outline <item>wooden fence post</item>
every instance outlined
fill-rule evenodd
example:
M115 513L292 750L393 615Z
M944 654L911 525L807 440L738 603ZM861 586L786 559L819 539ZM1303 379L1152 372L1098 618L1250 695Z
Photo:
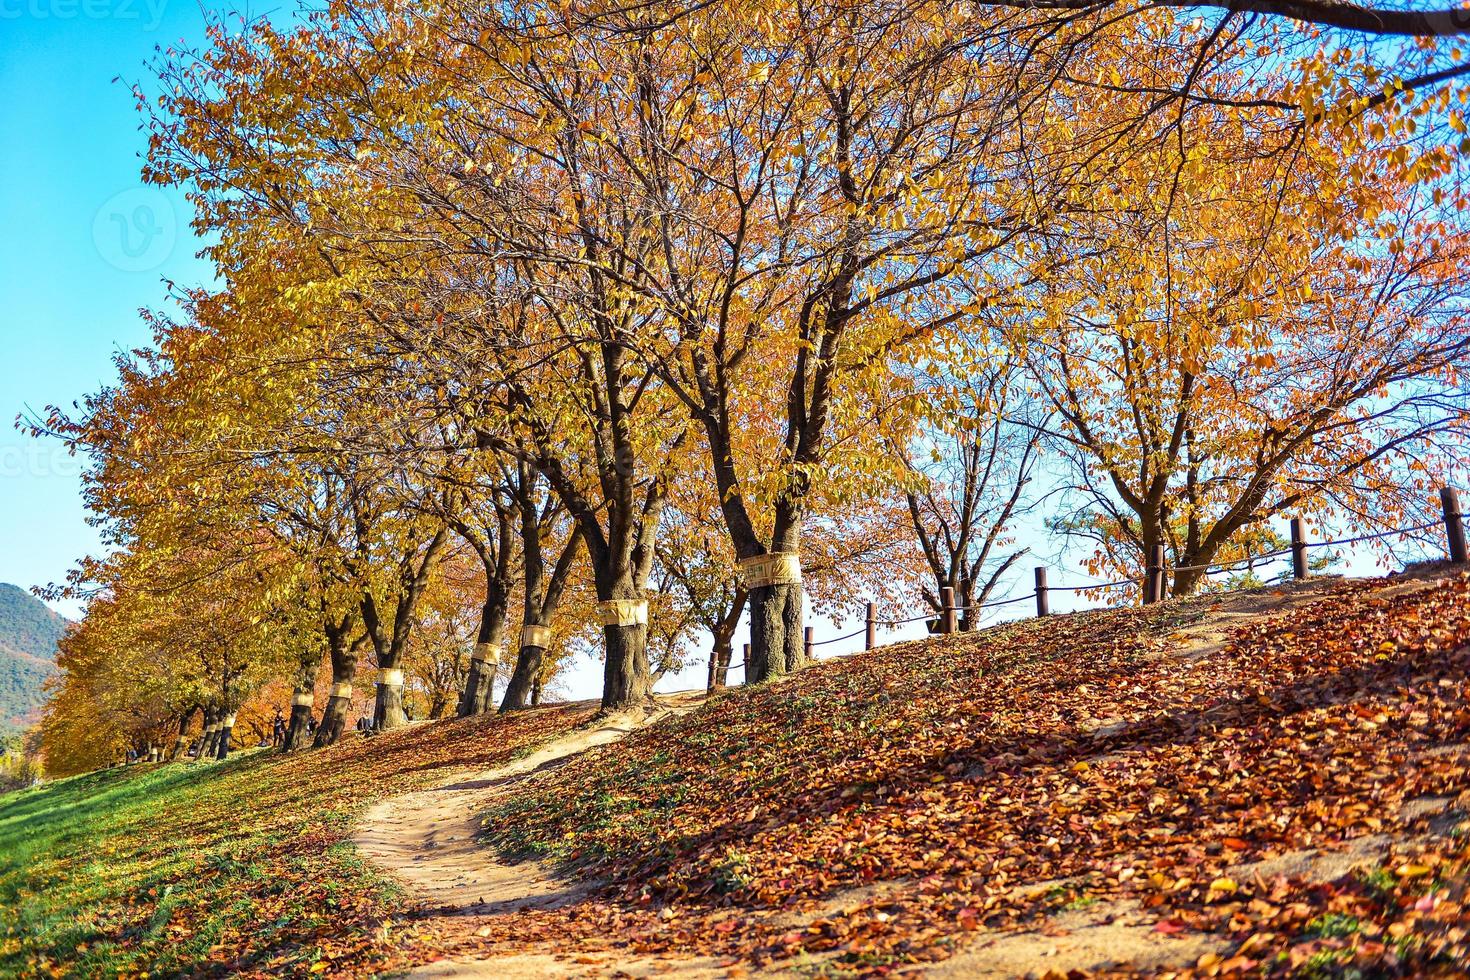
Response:
M1047 581L1047 569L1041 565L1034 568L1036 611L1037 617L1044 617L1049 615L1049 599Z
M1298 517L1293 517L1290 522L1291 548L1291 558L1294 578L1298 580L1305 580L1308 575L1306 546L1303 521Z
M957 615L955 606L954 589L950 587L943 587L941 591L941 633L949 634L957 632Z
M808 662L812 662L814 645L813 640L813 627L805 627L804 632L804 652L805 658Z
M1454 488L1444 487L1440 491L1442 509L1447 538L1449 560L1456 564L1464 564L1470 561L1470 554L1467 554L1467 542L1462 512L1457 492Z
M876 645L876 604L873 602L868 602L866 610L866 623L865 650L872 650Z

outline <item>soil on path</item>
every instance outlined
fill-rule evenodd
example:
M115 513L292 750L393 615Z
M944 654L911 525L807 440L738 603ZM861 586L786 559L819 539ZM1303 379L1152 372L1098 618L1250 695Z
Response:
M431 915L486 915L532 907L553 908L577 900L596 884L555 878L532 861L509 865L495 861L493 853L475 840L480 829L479 816L497 796L511 792L530 775L554 767L583 752L614 743L633 731L694 709L703 701L703 691L662 696L650 710L605 716L506 765L493 770L461 776L441 786L388 799L372 807L361 820L353 841L367 860L406 884Z
M429 916L488 916L529 908L554 908L576 902L596 887L597 882L567 880L530 861L506 865L475 839L480 829L479 817L498 795L514 792L530 776L562 764L581 753L617 742L632 732L693 710L704 701L704 691L661 696L650 710L606 716L497 769L462 775L446 784L382 801L363 815L353 841L366 860L406 885ZM638 959L540 954L516 954L477 960L444 960L421 967L410 975L416 978L570 978L599 974L603 966L630 977L675 975L691 980L729 976L712 961L650 957Z

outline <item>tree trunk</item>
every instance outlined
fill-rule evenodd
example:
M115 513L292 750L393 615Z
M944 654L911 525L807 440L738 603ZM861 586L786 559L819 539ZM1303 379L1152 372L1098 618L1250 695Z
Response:
M1204 569L1190 569L1175 572L1169 589L1169 594L1174 597L1181 597L1193 595L1204 579ZM1186 564L1202 564L1200 560L1190 560Z
M188 730L194 716L198 710L197 706L188 709L180 718L177 736L173 745L167 756L169 761L174 761L184 752L188 743Z
M487 596L482 606L481 619L477 635L475 653L479 658L472 657L467 674L465 690L458 706L459 717L483 713L493 709L493 688L508 608L508 593L494 577L498 572L487 564ZM502 549L509 548L502 540Z
M495 653L493 660L488 656L482 659L471 659L467 675L466 687L458 711L460 717L484 713L493 709L493 689L499 658Z
M452 525L478 555L482 564L485 588L476 640L475 652L479 657L472 657L466 674L465 686L456 708L459 718L481 713L493 709L493 687L509 605L514 552L512 526L518 508L501 506L497 501L494 533L482 527L476 528L462 521L451 521ZM484 655L494 654L493 660Z
M404 710L402 672L393 667L380 670L380 679L377 684L374 714L374 727L380 730L386 730L406 724L407 720Z
M538 673L533 683L531 694L531 706L540 706L543 688L543 682L541 677Z
M800 583L757 586L750 591L748 600L751 624L751 646L750 661L746 667L748 683L758 683L794 672L806 664L803 630L803 588Z
M747 605L748 595L744 589L737 589L726 613L710 626L713 641L708 679L708 690L712 692L727 685L733 647L733 638L741 617Z
M314 744L315 748L323 748L334 744L345 730L347 715L351 705L352 685L357 663L357 649L348 643L347 634L348 622L337 625L328 624L326 631L333 683L330 696L315 735Z
M213 756L218 730L220 714L216 708L205 708L203 723L200 739L200 747L196 758L202 760Z
M531 697L541 670L545 651L543 646L523 644L518 654L515 668L502 699L500 710L503 713L527 707L531 702Z
M307 746L311 740L310 723L313 717L313 706L310 700L301 701L301 699L311 699L311 691L302 692L298 689L294 696L290 715L282 747L283 751L291 752Z
M232 712L224 716L216 744L215 755L217 759L222 760L227 758L230 750L233 728L235 721L235 714Z
M491 594L484 603L475 647L467 672L465 689L458 705L457 713L460 718L483 713L493 709L493 686L500 655L501 641L504 631L507 602L501 589L490 589Z
M324 709L322 718L318 726L314 740L314 747L319 748L330 746L339 740L346 726L348 712L351 706L351 694L341 695L335 693L329 699Z
M602 711L615 711L643 705L650 699L652 692L652 680L649 669L646 648L648 627L643 624L631 625L604 625L606 657L604 675Z
M495 711L494 692L494 684L498 672L499 660L498 654L494 660L485 660L480 662L479 677L475 691L475 699L471 707L472 713L479 714Z
M482 699L480 693L480 662L472 658L469 663L466 675L465 687L460 697L457 708L457 716L463 718L477 713L475 709Z
M733 635L720 629L714 633L708 682L708 690L712 692L727 686L729 669L732 657Z
M301 661L293 690L292 708L282 747L284 752L306 747L311 737L309 729L313 714L313 695L319 660L315 657Z

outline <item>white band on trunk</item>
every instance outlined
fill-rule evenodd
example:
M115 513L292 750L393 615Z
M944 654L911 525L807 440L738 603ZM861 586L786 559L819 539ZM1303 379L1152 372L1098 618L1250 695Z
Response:
M231 713L224 718L223 725L224 728L231 728L235 725L236 717L236 713Z
M333 685L331 691L331 696L350 699L352 695L352 684L349 682L340 682Z
M799 554L790 552L778 552L740 560L740 565L745 587L751 589L767 586L800 584L803 580Z
M598 602L597 607L601 622L606 626L631 626L648 624L648 602L644 599L617 599Z
M314 705L314 696L310 693L299 693L294 695L291 702L293 706L310 706Z
M501 657L500 644L482 642L475 645L472 655L472 660L494 664L499 664Z
M521 641L523 646L546 648L550 646L552 638L552 631L550 627L537 625L525 625L522 629Z
M399 687L403 685L404 678L403 671L399 669L387 668L379 669L378 680L378 684L386 686Z

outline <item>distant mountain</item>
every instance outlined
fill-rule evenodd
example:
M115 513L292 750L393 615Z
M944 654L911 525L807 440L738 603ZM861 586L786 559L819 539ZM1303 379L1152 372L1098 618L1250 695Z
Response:
M42 687L44 681L56 672L55 662L58 642L68 625L67 621L25 590L13 585L0 583L0 730L26 726L37 720L45 699Z

